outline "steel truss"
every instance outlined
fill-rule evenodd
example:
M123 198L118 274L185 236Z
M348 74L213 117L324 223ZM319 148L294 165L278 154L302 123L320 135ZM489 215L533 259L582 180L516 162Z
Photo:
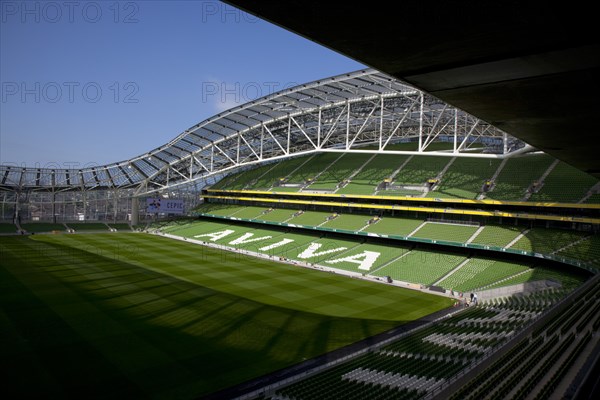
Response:
M84 197L86 192L96 190L116 190L127 189L136 197L168 192L178 187L200 187L209 180L216 180L233 170L301 154L323 152L416 153L390 149L392 144L404 141L417 142L417 153L432 155L503 158L532 148L494 127L425 93L377 71L369 69L326 79L282 91L242 105L208 119L187 130L165 145L132 159L108 165L77 169L24 168L7 165L0 166L0 189L17 192L42 191L57 193L68 191L80 191ZM440 141L452 142L452 151L429 151L432 143ZM486 144L482 152L480 144L475 149L473 143Z

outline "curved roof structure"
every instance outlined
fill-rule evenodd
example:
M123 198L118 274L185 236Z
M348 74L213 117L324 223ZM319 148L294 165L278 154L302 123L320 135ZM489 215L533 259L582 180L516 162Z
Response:
M164 145L125 161L80 169L27 168L8 165L0 165L0 188L7 190L49 190L134 188L138 195L165 190L171 187L194 182L229 170L256 163L313 151L354 151L384 152L389 144L401 140L418 140L420 152L425 151L432 142L443 138L454 143L452 152L444 154L468 153L474 139L484 137L494 138L485 154L477 153L481 157L503 157L525 145L490 125L394 78L372 69L368 69L324 79L290 88L236 107L207 119L191 127Z

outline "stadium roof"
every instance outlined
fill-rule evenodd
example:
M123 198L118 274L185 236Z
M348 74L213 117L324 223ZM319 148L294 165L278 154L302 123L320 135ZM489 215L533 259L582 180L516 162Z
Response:
M453 154L469 150L472 139L483 136L496 138L496 143L505 143L495 154L478 154L478 156L500 157L524 147L523 142L509 144L506 136L503 132L396 79L372 69L368 69L320 80L290 88L236 107L207 119L191 127L164 145L125 161L80 169L25 168L8 165L0 165L0 188L7 190L62 190L108 188L135 188L138 194L165 190L174 186L192 182L242 166L312 151L344 151L358 148L367 144L379 144L371 152L384 151L388 144L400 139L419 138L419 150L425 150L430 143L445 135L455 135Z
M346 3L303 0L275 1L224 0L229 3L413 85L482 119L541 150L582 170L600 178L600 159L598 155L596 119L600 69L600 47L596 16L588 3L533 1L500 2L474 1L395 2L391 10L388 2L376 1L349 7Z

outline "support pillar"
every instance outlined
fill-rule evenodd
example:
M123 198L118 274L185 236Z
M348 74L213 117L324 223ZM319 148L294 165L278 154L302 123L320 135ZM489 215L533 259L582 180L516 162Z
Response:
M137 197L132 197L131 214L131 225L134 226L139 224L139 198Z

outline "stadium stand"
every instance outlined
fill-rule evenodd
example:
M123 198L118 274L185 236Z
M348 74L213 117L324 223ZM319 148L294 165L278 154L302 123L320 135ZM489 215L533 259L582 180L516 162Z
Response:
M251 219L257 219L263 215L268 213L269 207L253 206L247 206L240 209L234 213L229 215L236 218Z
M600 204L600 194L598 193L596 193L591 195L584 201L585 203Z
M487 197L496 200L506 200L519 201L524 199L527 191L536 180L540 179L543 174L554 161L552 157L545 155L528 155L520 157L516 157L508 159L502 170L498 175L494 184L493 190L487 193Z
M423 157L414 156L408 161L395 177L394 183L398 184L417 185L424 185L428 179L436 178L440 171L453 159L448 157L432 156L421 156Z
M222 216L226 216L231 215L237 212L243 208L245 208L245 206L236 205L219 203L204 203L197 207L196 206L195 212L200 213L212 215Z
M273 400L285 398L302 399L324 398L333 399L414 399L435 395L446 382L464 370L471 370L475 362L491 349L500 347L513 336L514 332L531 323L542 310L548 308L552 303L539 307L538 298L517 303L490 304L484 307L470 308L438 324L425 326L387 344L379 346L369 352L317 374L284 387L264 396ZM541 341L532 342L526 341L516 347L502 359L505 363L500 365L507 371L519 364L507 362L528 349L535 348ZM466 391L460 395L466 396L471 393Z
M365 232L371 232L386 235L407 236L418 227L423 224L424 220L422 219L414 219L395 217L385 217L380 219L377 223L371 225L365 229Z
M343 194L347 194L372 195L377 189L378 185L382 183L386 178L390 178L395 171L407 160L409 156L399 155L388 155L380 154L371 159L350 181L347 185L338 190L336 193Z
M500 160L490 159L464 158L457 158L450 166L441 178L441 182L436 189L429 194L429 197L441 197L471 199L476 199L482 191L486 181L491 179L500 164Z
M543 181L542 186L539 190L531 195L530 201L538 201L542 202L547 201L567 202L576 203L580 201L592 187L598 183L597 179L589 175L585 174L565 163L559 162Z
M322 153L317 155L298 157L231 174L212 186L211 189L243 190L270 190L280 192L296 192L301 191L333 192L343 195L367 195L408 196L456 199L475 199L481 196L494 200L543 202L598 203L600 195L594 194L588 195L593 186L598 185L598 180L563 163L554 164L555 160L543 153L506 159L504 163L495 159L487 159L415 155L406 155ZM564 190L565 185L569 185L569 191ZM394 180L384 184L390 177Z
M432 284L448 273L466 259L466 256L455 255L439 252L431 252L420 250L413 250L391 263L387 266L376 271L374 275L382 277L389 276L393 279L412 283L428 285Z
M523 236L513 244L510 248L531 251L544 254L550 254L561 249L566 246L586 236L585 233L573 231L565 230L541 228L533 228L522 235Z
M557 252L556 254L562 256L584 261L590 261L597 265L600 265L600 235L596 234L595 235L589 236L572 243L571 245L568 245Z
M463 399L474 399L491 396L495 398L523 398L535 391L535 398L545 398L558 384L565 371L583 351L588 346L589 338L594 330L591 316L598 307L597 298L588 295L598 290L597 278L596 283L588 286L571 301L561 303L538 325L531 338L527 337L523 339L490 366L479 373L469 382L456 391L450 398L454 400ZM581 340L573 341L575 334L583 336ZM515 303L512 298L509 303ZM539 299L535 299L538 305Z
M293 218L294 214L299 210L285 209L274 209L266 209L270 211L260 215L256 218L257 221L278 222L284 222Z
M575 231L537 227L532 229L527 229L521 226L501 225L487 225L479 227L462 223L427 221L416 219L394 217L318 211L306 211L294 209L281 209L269 207L253 206L226 205L215 203L206 203L197 208L197 212L207 215L225 216L257 221L274 222L347 231L361 231L386 236L407 237L454 243L470 243L474 245L501 247L563 257L586 262L597 262L596 238L589 242L584 241L590 234Z
M267 190L272 188L280 191L282 188L277 186L280 184L280 180L284 179L297 169L303 167L303 164L307 164L313 159L315 155L308 156L296 157L275 163L274 167L256 181L253 187L256 189L263 189Z
M319 226L327 221L328 217L332 216L333 212L311 211L306 211L300 214L288 222L291 224L301 225L308 226Z
M516 226L494 225L486 225L474 239L472 243L474 243L491 246L505 247L515 239L525 228Z
M476 226L447 223L427 222L425 224L410 236L414 237L425 238L435 240L441 240L465 243L479 228Z
M527 266L516 264L517 263L504 262L491 259L479 258L471 258L471 259L436 285L457 291L471 291L478 290L486 286L497 282L501 280L529 270Z
M285 184L291 184L302 185L294 188L289 188L287 189L298 191L307 184L316 179L316 177L324 171L339 158L344 154L342 153L322 153L324 154L319 154L312 158L300 169L296 169L285 178Z
M357 154L350 157L346 154L344 154L339 158L318 176L315 181L305 188L307 190L320 190L334 191L339 187L341 183L348 179L355 170L363 166L365 162L369 160L372 156L371 154Z
M519 285L527 282L531 282L549 280L560 283L561 288L565 288L567 292L562 293L561 298L569 291L573 289L582 283L582 279L568 271L564 271L553 268L548 268L541 266L534 266L534 268L528 270L523 273L514 276L480 288L480 289L484 290L497 288L505 286Z
M322 227L332 229L338 229L350 231L357 231L361 229L367 225L370 218L370 216L357 214L358 215L350 214L341 214L336 216L336 218L329 220L322 225Z
M267 164L238 173L231 174L213 185L214 188L226 188L232 190L236 189L239 190L245 189L253 187L257 184L258 179L267 174L274 166L274 164Z

